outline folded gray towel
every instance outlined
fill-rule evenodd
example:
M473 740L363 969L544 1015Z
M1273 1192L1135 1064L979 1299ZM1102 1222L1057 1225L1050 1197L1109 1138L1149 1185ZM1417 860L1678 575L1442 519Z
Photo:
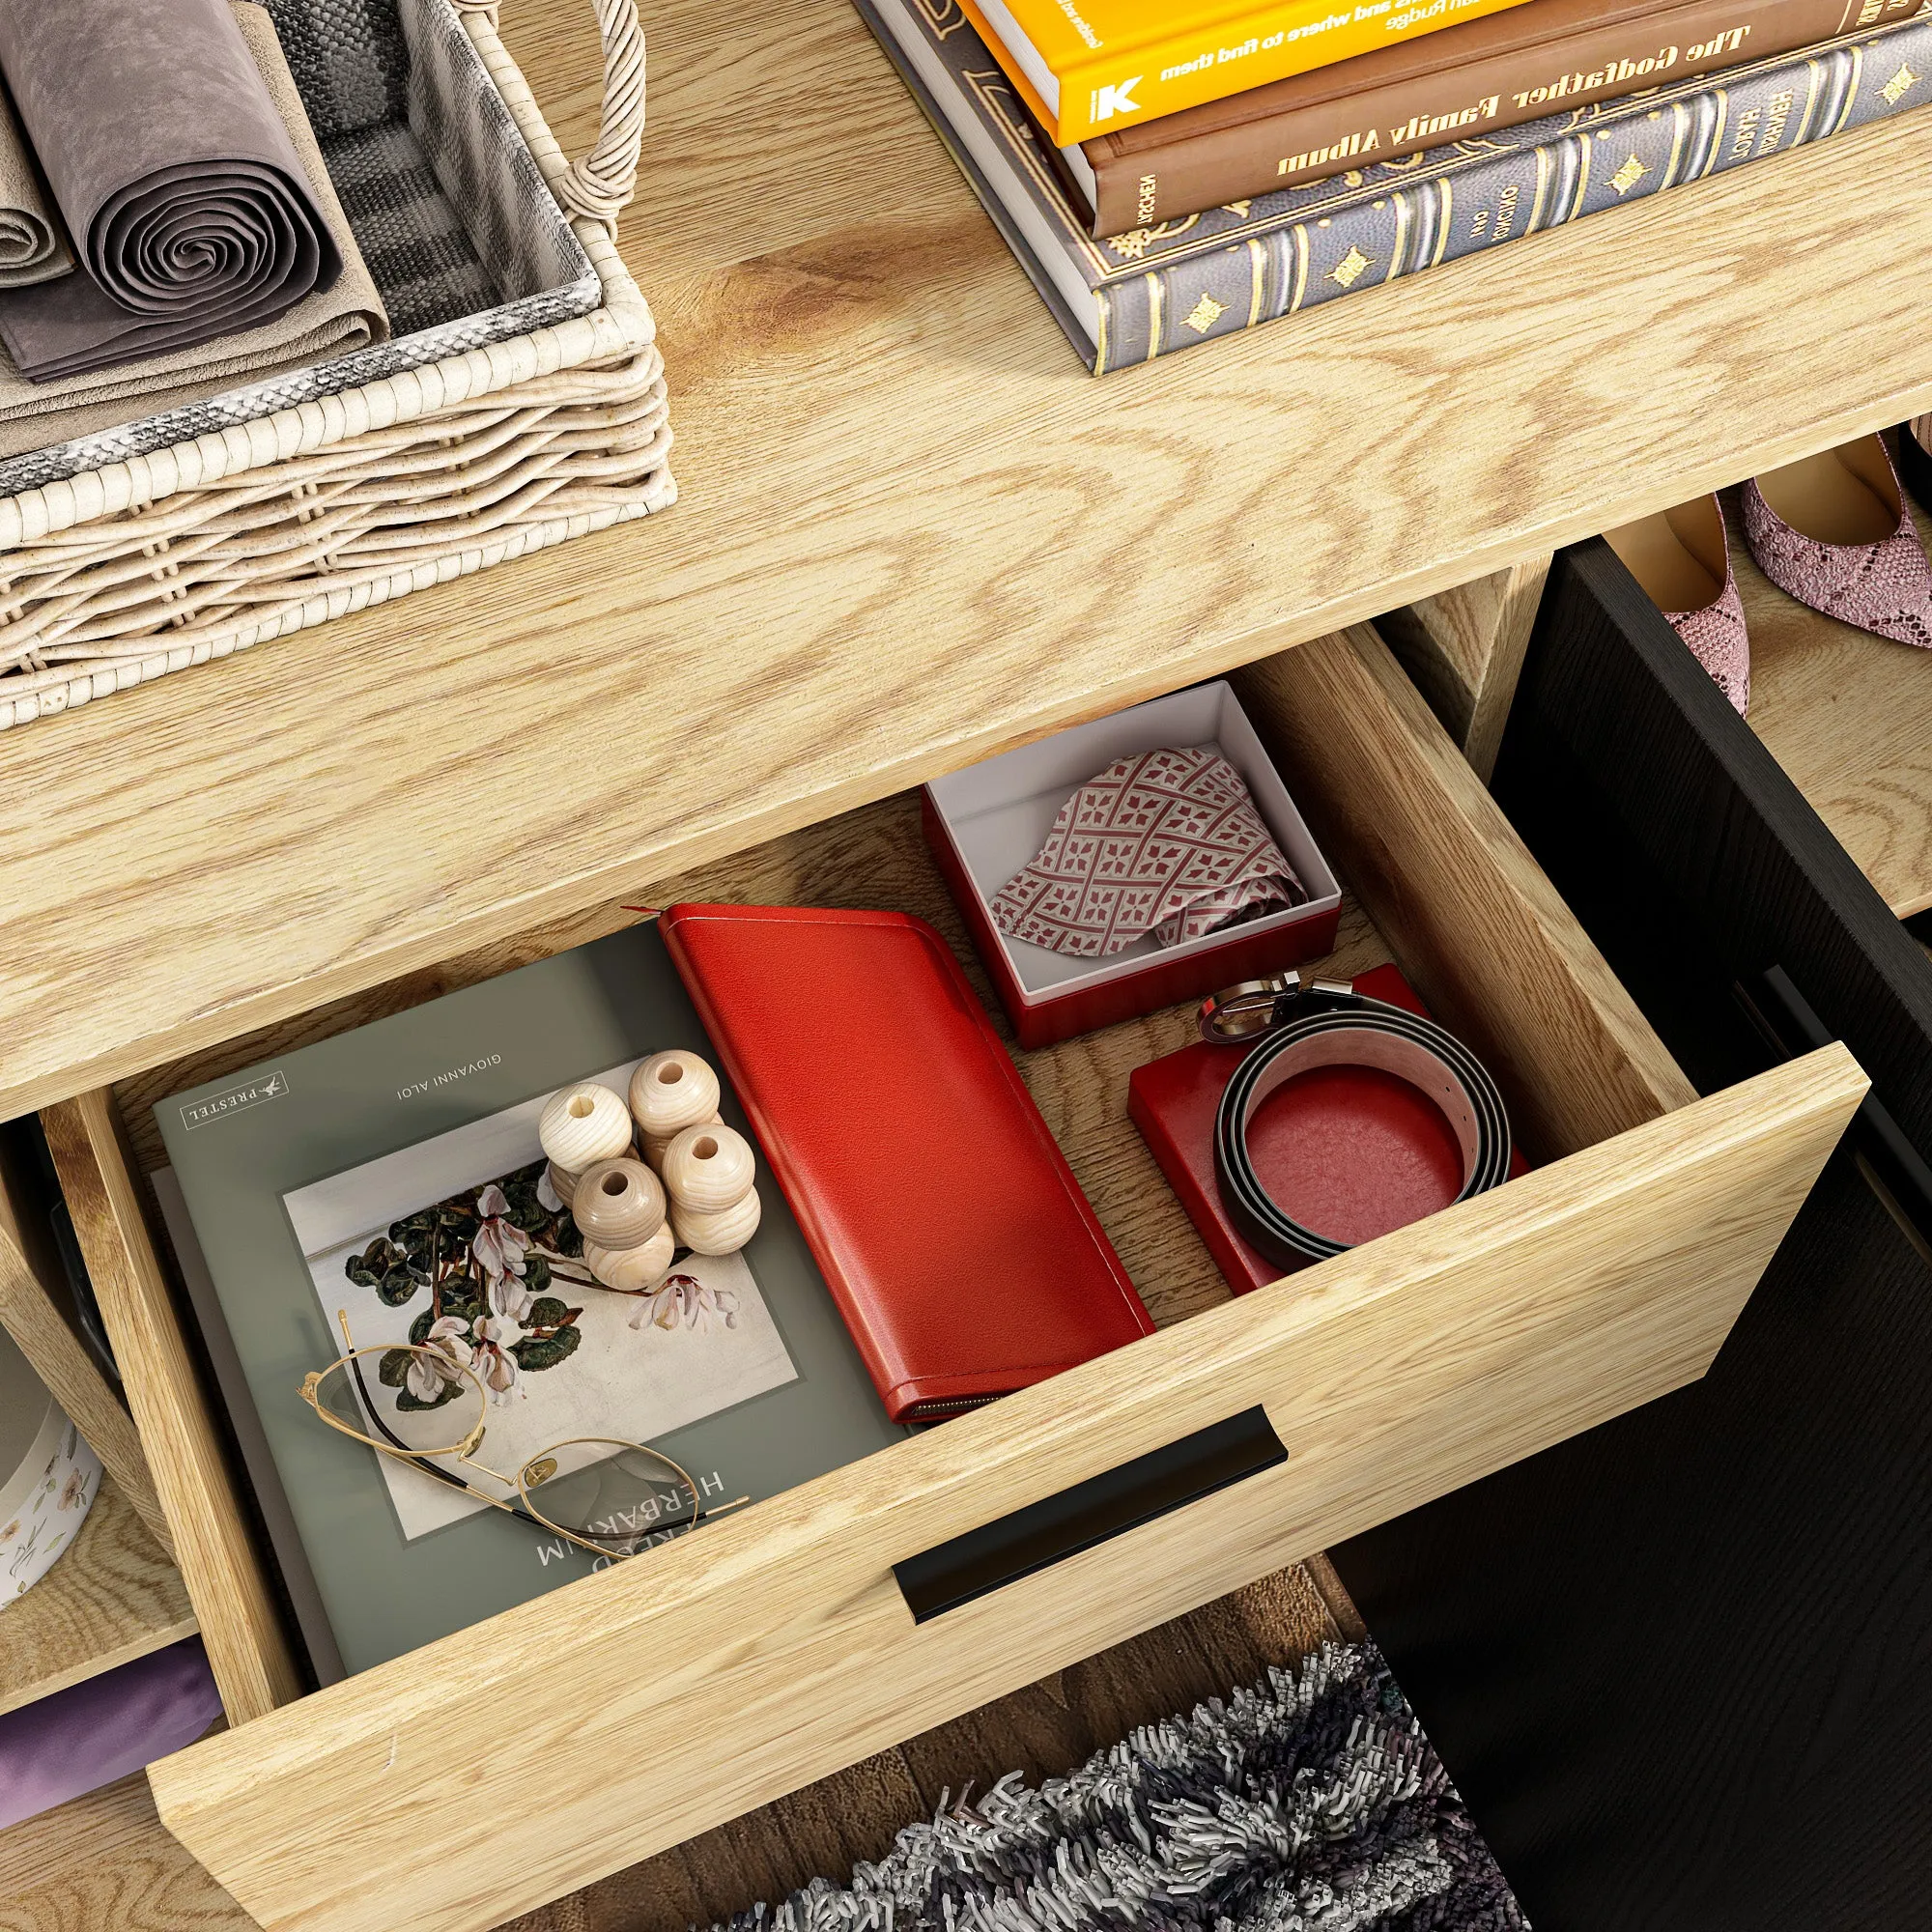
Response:
M343 265L281 117L226 0L0 0L0 67L86 271L28 289L0 290L0 334L21 374L36 382L79 375L264 327L310 295L332 287Z

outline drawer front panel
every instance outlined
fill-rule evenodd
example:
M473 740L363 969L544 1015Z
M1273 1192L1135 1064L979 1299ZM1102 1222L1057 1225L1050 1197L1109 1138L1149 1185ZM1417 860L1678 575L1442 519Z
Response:
M281 1709L152 1768L161 1816L245 1907L270 1927L478 1929L524 1911L1702 1375L1865 1089L1852 1056L1835 1045L1553 1164L1485 1196L720 1522L707 1531ZM1260 1404L1288 1459L931 1619L916 1624L891 1566Z

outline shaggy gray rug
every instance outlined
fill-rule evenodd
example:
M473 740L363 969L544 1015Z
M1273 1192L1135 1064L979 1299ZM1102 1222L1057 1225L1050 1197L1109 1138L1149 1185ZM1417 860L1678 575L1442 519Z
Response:
M1030 1790L1014 1772L980 1798L902 1830L885 1860L857 1865L846 1888L820 1879L776 1907L761 1904L713 1932L1524 1932L1528 1924L1381 1656L1371 1645L1330 1643L1295 1670L1273 1668L1265 1682L1139 1731L1070 1774Z

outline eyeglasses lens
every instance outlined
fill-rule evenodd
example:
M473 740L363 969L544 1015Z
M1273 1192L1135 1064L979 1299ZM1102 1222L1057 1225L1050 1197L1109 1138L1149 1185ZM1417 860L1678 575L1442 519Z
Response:
M683 1472L668 1460L639 1446L603 1439L583 1439L557 1444L532 1460L521 1473L521 1486L527 1508L547 1523L622 1554L633 1553L655 1538L690 1527L699 1512L699 1498Z
M464 1442L483 1417L485 1403L481 1386L446 1352L429 1346L365 1350L333 1365L319 1380L315 1392L320 1410L343 1427L363 1437L425 1455L445 1454ZM364 1391L374 1414L364 1406Z

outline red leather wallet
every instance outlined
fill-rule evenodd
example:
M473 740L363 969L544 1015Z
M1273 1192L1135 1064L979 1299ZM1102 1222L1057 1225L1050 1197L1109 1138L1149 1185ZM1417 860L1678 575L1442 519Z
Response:
M685 904L662 914L664 940L893 1419L924 1420L979 1406L1153 1331L1152 1322L950 948L927 923L901 913Z

